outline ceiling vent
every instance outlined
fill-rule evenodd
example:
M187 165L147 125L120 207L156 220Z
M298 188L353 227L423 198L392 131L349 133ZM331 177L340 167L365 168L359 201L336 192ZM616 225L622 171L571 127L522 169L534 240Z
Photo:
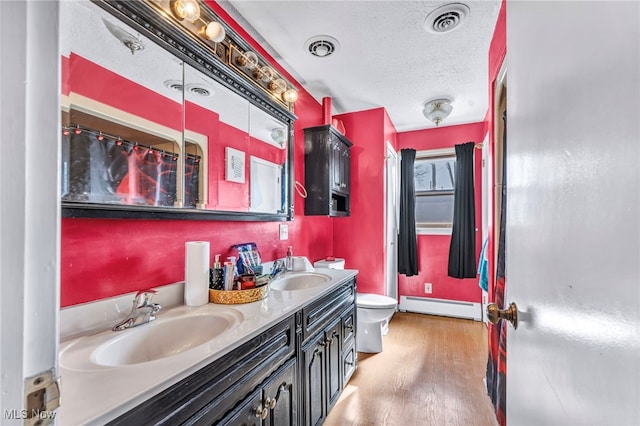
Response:
M314 56L323 58L331 55L337 51L340 46L338 40L330 36L321 35L310 38L305 44L306 47L309 53Z
M188 84L187 86L187 90L191 93L197 95L205 97L211 96L212 92L208 89L202 86L201 86L194 84Z
M182 81L178 80L168 80L164 82L164 85L168 88L174 91L180 92L183 90L183 86Z
M451 3L439 7L430 13L427 17L424 24L424 28L427 32L439 34L449 32L459 27L469 14L470 10L469 7L461 3Z
M191 83L186 85L186 91L187 91L195 95L206 97L210 96L214 93L209 89L200 85ZM165 86L173 91L182 92L185 88L181 80L168 80L164 82Z

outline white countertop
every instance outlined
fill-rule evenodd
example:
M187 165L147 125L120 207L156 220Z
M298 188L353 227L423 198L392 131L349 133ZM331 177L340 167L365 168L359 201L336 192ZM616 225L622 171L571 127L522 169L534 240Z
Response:
M57 423L62 426L72 426L84 424L101 424L112 420L224 355L297 311L310 302L326 294L357 274L357 270L317 269L317 271L330 276L331 280L324 285L311 288L292 291L280 291L270 290L268 297L258 302L236 305L220 305L211 303L198 307L179 306L159 313L155 322L138 327L152 326L177 316L205 314L212 311L227 311L243 318L238 325L212 341L171 356L138 364L113 367L90 364L87 356L87 365L66 360L77 358L78 354L90 353L92 349L114 337L115 333L126 333L131 331L112 332L112 323L103 324L108 330L96 334L78 337L60 343L60 368L62 404L58 410Z

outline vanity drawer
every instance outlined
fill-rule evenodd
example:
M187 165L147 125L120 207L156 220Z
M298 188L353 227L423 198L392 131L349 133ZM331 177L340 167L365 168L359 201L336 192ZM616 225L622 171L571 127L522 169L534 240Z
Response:
M342 329L343 347L347 346L349 341L354 339L355 325L356 318L355 315L355 307L351 308L342 314Z
M355 371L357 366L357 353L355 347L355 343L356 342L352 341L349 346L345 347L342 353L342 361L343 383L345 387L348 381Z
M336 288L332 293L331 293L303 308L302 313L303 342L304 342L326 326L342 312L355 303L355 278Z

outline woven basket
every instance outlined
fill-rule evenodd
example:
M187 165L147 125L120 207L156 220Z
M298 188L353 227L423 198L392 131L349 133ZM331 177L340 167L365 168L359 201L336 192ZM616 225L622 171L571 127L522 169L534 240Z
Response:
M242 290L232 290L228 291L224 290L219 290L209 289L209 298L210 302L220 304L240 304L249 303L264 299L267 295L269 290L269 285L267 284L262 286L250 289Z

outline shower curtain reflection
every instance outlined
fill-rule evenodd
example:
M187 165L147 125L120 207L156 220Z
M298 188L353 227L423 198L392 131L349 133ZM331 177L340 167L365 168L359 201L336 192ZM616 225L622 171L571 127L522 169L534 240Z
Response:
M99 132L76 126L63 131L62 146L62 172L61 195L63 201L158 206L175 206L177 191L176 178L178 154L172 153L120 139L106 136Z

